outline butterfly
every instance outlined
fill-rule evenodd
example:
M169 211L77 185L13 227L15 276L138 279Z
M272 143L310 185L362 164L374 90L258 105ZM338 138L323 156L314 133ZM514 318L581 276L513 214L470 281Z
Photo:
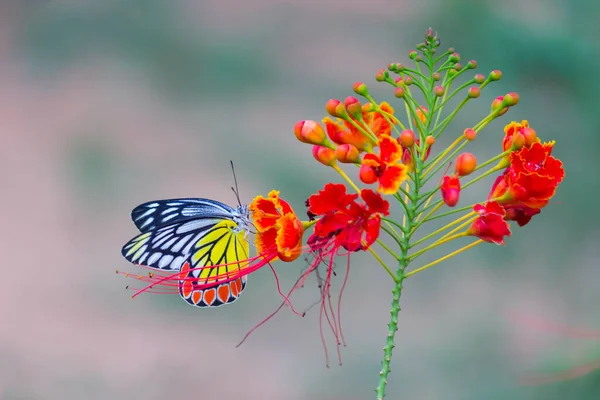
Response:
M248 206L240 205L235 209L218 201L201 198L182 198L147 202L136 207L131 213L131 218L141 233L122 247L122 255L130 262L157 270L179 272L178 283L179 294L189 304L200 307L215 307L234 302L241 294L247 284L247 274L232 280L229 277L239 276L239 271L246 266L249 255L249 244L247 238L252 223L249 214Z

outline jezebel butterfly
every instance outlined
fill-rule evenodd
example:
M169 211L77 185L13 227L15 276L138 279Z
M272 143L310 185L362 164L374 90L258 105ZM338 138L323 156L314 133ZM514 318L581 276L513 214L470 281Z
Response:
M238 272L246 266L249 253L248 233L252 224L247 206L241 205L235 209L217 201L200 198L184 198L148 202L138 206L132 211L131 218L141 233L126 244L122 249L122 255L132 263L163 271L179 271L179 294L189 304L200 307L214 307L233 302L240 296L246 285L247 275L229 281L229 275L239 276Z

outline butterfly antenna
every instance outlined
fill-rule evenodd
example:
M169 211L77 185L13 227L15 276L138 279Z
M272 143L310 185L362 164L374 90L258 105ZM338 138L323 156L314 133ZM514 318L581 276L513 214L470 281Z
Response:
M238 201L238 205L242 206L239 194L239 189L235 172L234 165L232 160L230 160L230 163L233 175L235 187L231 187L232 190L236 196L236 197Z

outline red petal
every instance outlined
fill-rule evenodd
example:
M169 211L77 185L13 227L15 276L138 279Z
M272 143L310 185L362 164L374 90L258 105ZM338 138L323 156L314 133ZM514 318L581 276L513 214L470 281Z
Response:
M345 208L359 196L356 194L346 194L346 187L342 184L335 184L329 183L325 185L324 189L319 191L318 194L314 194L309 197L308 202L309 206L308 211L315 215L323 215L329 212L347 209Z
M389 204L380 194L373 191L369 189L363 189L361 192L361 197L367 205L369 214L377 213L381 213L385 216L389 215Z

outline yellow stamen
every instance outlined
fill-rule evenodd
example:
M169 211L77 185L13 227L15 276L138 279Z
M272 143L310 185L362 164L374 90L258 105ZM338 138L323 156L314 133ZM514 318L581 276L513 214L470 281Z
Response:
M403 276L406 278L433 266L454 256L481 243L484 241L480 239L453 252L432 262L414 270L407 273Z

